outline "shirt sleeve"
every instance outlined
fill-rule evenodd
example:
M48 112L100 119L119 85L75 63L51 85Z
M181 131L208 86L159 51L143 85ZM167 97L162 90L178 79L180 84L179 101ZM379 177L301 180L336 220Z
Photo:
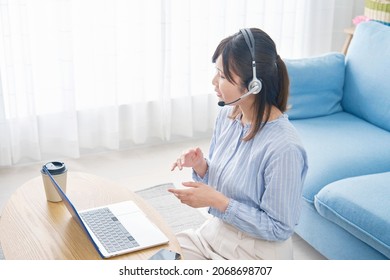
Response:
M208 184L209 172L209 161L206 157L205 159L207 164L207 170L203 178L196 173L194 169L192 171L192 179L197 182L202 182L200 183Z
M264 176L265 184L265 190L262 196L258 198L258 208L245 204L231 198L225 213L222 213L212 207L209 212L254 237L272 241L280 240L284 240L290 237L299 218L301 206L301 195L303 183L307 171L306 158L306 154L298 147L294 146L276 155L272 158L263 174L258 175Z

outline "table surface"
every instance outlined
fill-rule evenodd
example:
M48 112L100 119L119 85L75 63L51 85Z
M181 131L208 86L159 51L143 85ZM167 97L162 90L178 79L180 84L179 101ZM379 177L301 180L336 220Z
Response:
M62 202L53 203L46 200L42 177L38 176L26 183L16 190L4 207L0 221L0 241L6 259L38 259L82 259L93 260L101 258L86 234L72 217ZM77 209L81 210L127 200L133 200L145 213L166 235L170 239L169 243L151 248L122 255L109 259L147 259L160 249L165 248L181 253L179 244L173 232L156 210L140 197L129 190L115 183L91 174L75 172L68 172L66 192Z

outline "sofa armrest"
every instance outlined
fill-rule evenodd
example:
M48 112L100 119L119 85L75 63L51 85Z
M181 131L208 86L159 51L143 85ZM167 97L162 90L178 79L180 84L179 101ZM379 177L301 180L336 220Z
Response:
M390 27L373 21L370 21L361 23L357 26L352 40L346 56L346 64L344 94L342 104L344 110L388 131L390 131L390 91L389 74L388 74L390 62Z
M290 119L300 119L324 116L336 113L342 111L341 102L343 94L343 90L345 71L345 56L341 53L334 52L315 57L296 59L284 59L286 64L290 79L290 95L289 102L290 108L287 113Z

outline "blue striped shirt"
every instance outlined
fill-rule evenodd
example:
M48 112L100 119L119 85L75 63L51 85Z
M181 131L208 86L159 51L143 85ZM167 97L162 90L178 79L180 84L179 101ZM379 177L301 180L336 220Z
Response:
M238 117L233 120L228 117L233 107L223 107L217 118L209 151L207 174L201 179L194 171L193 176L194 180L212 186L230 199L229 205L224 213L214 208L209 208L209 213L232 225L251 236L269 241L284 240L291 236L299 219L301 208L301 197L302 187L307 171L307 157L297 133L285 114L277 119L268 122L252 140L248 141L241 140L248 132L250 125L243 125Z

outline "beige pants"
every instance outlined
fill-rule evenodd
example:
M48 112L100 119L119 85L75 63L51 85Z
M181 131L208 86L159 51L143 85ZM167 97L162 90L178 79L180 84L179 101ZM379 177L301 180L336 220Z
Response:
M178 233L177 237L182 249L183 255L183 259L187 260L196 259L226 259L237 260L241 259L245 260L254 259L293 259L292 240L290 238L285 241L272 242L254 238L249 236L217 218L214 217L207 221L197 230L189 230Z

